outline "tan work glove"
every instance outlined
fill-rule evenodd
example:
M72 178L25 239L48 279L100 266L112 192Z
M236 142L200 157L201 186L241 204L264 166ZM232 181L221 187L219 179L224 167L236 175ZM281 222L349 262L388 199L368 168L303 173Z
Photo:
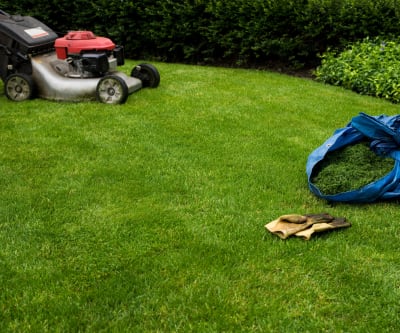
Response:
M292 235L300 237L306 240L310 240L312 233L352 226L345 218L336 218L326 213L322 214L309 214L303 215L293 214L283 215L267 224L265 226L267 230L283 239L285 239Z
M335 219L331 222L327 223L320 223L312 225L310 228L301 231L296 233L295 236L301 237L302 238L306 240L309 240L314 232L320 232L339 228L348 227L352 225L348 222L347 222L345 218L337 218L339 219Z

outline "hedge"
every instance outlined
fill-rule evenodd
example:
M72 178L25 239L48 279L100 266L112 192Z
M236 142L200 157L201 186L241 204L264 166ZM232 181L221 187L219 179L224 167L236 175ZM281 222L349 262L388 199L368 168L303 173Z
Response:
M400 8L396 0L218 0L95 0L90 1L40 0L29 0L9 1L2 1L2 9L10 13L19 13L36 17L61 34L69 30L82 29L92 30L99 35L107 35L118 43L124 45L128 56L134 58L152 57L165 61L214 64L219 63L249 66L266 64L271 61L279 61L300 67L315 65L319 60L318 55L323 53L329 47L342 48L349 43L366 37L400 35Z

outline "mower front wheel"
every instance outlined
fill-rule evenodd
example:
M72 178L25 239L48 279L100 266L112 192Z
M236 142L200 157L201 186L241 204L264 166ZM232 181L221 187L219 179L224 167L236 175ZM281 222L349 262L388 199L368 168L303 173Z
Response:
M143 63L145 64L142 64L138 65L132 69L131 73L131 77L139 78L142 82L142 86L145 87L155 88L159 85L160 81L160 75L158 71L154 65Z
M125 103L128 97L129 92L128 91L128 87L126 83L123 79L118 76L114 75L108 75L99 80L96 89L96 96L97 100L103 103L110 104L121 104Z
M6 78L4 86L6 96L13 101L22 101L30 99L33 97L34 87L34 83L32 77L28 75L24 74L11 74Z

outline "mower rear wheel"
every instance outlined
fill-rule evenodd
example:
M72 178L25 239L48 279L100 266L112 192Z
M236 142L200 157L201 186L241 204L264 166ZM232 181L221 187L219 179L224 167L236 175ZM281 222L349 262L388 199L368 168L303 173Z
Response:
M34 87L34 83L32 77L28 75L19 73L21 74L12 74L7 77L4 85L5 93L8 98L13 101L22 101L30 99L33 97Z
M139 78L142 82L142 86L145 87L155 88L159 85L160 81L160 75L156 67L150 64L143 63L143 64L138 65L132 69L131 73L131 77Z
M97 85L96 92L96 96L97 100L103 103L110 104L121 104L125 103L128 97L129 92L128 91L128 87L126 83L123 79L118 76L114 75L108 75L99 80Z

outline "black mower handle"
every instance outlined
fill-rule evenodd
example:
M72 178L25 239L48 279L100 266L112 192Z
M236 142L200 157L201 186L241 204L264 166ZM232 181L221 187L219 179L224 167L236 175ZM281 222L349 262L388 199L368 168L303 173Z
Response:
M10 17L10 15L4 11L0 9L0 14L5 16Z

